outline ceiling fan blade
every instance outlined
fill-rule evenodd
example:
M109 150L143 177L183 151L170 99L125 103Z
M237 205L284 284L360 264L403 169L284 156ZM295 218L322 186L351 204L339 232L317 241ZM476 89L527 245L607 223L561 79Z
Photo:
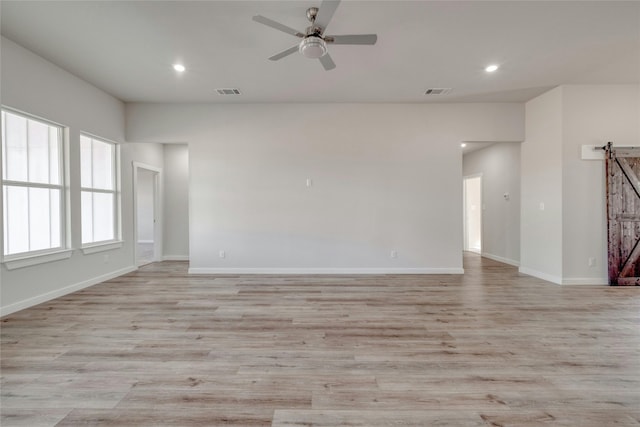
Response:
M302 37L305 35L292 28L280 23L260 15L255 15L252 19L256 22L263 24L270 27L286 33L298 37Z
M298 51L298 45L294 46L268 58L269 60L276 61L294 53Z
M315 19L314 24L322 29L322 33L324 33L336 10L341 0L323 0L319 8Z
M326 36L324 40L328 43L348 45L374 45L377 41L377 34L361 34L359 35L340 35Z
M318 59L320 60L320 61L326 71L333 70L336 66L332 59L328 53L327 53Z

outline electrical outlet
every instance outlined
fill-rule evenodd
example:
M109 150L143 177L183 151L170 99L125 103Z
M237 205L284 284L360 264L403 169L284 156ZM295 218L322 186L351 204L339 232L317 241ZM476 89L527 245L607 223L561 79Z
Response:
M545 205L544 202L540 202L539 206L539 210L542 211L546 210L545 209Z
M398 255L397 251L393 250L392 252L391 250L390 257L393 258L397 258L398 256Z
M220 250L222 251L219 251L219 257L221 258L225 258L226 256L226 252L224 250Z
M596 258L594 257L590 257L588 260L588 266L591 267L595 267L596 265Z
M311 178L307 178L306 181L306 185L307 187L311 187L313 186L313 182Z

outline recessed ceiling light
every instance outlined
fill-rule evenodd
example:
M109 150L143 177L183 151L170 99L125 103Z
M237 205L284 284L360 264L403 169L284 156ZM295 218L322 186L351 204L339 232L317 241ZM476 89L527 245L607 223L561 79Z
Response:
M184 65L180 64L173 64L173 67L175 71L180 72L184 72L186 69Z
M486 67L485 70L487 72L495 72L499 67L500 66L494 64Z
M464 148L465 148L467 144L465 143L461 143L461 147Z

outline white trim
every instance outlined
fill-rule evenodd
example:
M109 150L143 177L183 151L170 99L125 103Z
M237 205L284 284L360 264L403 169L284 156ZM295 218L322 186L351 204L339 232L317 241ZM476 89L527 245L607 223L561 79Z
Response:
M480 177L481 179L483 176L483 172L477 172L479 173L468 174L470 175L465 175L464 174L463 179L467 179Z
M521 266L519 261L510 259L495 255L487 253L482 253L481 256L492 260L506 264L517 267Z
M66 154L69 146L68 141L68 127L59 123L1 104L0 111L4 123L7 114L25 119L26 137L27 180L4 180L0 179L2 186L13 187L46 189L59 191L59 236L60 242L59 246L43 249L50 254L61 252L65 250L59 248L66 248L71 246L68 230L70 218L67 201L69 189L69 171ZM51 178L51 129L54 129L57 136L58 166L58 184L32 182L28 180L30 160L29 141L31 137L29 131L29 121L38 123L47 127L47 142L48 146L47 155L47 164L49 179ZM20 253L2 254L6 263L16 259L24 260L34 258L30 261L12 263L12 268L7 264L7 269L19 268L57 260L56 256L40 258L40 261L33 261L42 255L43 250L30 250ZM10 231L7 227L7 223L3 218L3 226L0 235L3 241ZM27 220L27 232L29 236L32 231L30 221L30 214ZM8 160L4 156L0 172ZM30 202L27 199L27 211L31 213ZM6 129L2 137L2 146L6 138ZM49 208L51 208L51 196L49 192ZM51 228L52 219L51 214L48 219ZM0 208L4 209L3 202L0 202ZM49 243L51 246L51 236L49 236ZM5 252L1 247L0 251Z
M138 240L137 243L140 244L153 244L154 242L154 240Z
M562 278L544 273L525 267L519 267L519 271L520 273L536 277L540 279L548 281L558 285L570 285L597 286L608 285L608 279L600 277L586 278Z
M562 283L564 285L595 285L599 286L604 285L608 285L608 278L596 277L590 278L563 278Z
M120 142L101 136L88 132L80 130L80 132L79 130L80 136L84 136L87 138L94 140L98 140L99 142L103 142L111 144L118 146Z
M0 308L0 316L4 316L36 305L77 291L100 283L120 276L136 270L136 267L131 266L86 280L66 287L49 292L8 305Z
M154 217L153 231L154 237L153 241L154 247L153 262L158 262L162 260L163 222L163 169L155 166L136 161L132 161L132 176L133 198L133 232L136 239L138 234L137 211L138 173L139 169L144 169L154 173L153 189ZM133 258L133 263L138 265L138 254L137 245L134 245Z
M43 122L43 124L52 125L57 126L62 128L66 128L67 126L63 124L28 112L8 106L4 104L0 104L0 109L8 111L16 115L22 115L37 121Z
M85 246L81 249L84 255L96 253L111 250L118 249L123 246L123 241L111 241L103 243L93 244Z
M163 261L189 261L189 255L164 255L162 258Z
M52 184L40 183L36 183L24 181L2 180L3 185L16 187L33 188L38 188L56 190L60 190L60 191L64 190L64 185Z
M151 260L150 261L146 261L138 262L136 265L137 268L139 268L146 265L151 264L155 261Z
M137 168L141 168L150 170L159 173L161 173L163 169L162 168L151 165L136 161L132 161L132 165Z
M525 267L520 266L519 271L520 273L535 277L555 284L562 285L562 277L555 276Z
M92 223L92 232L90 245L94 244L95 229L94 196L95 193L112 195L113 199L113 240L120 240L122 237L121 208L122 210L121 192L120 147L118 143L80 130L80 146L82 146L83 138L88 139L90 143L91 153L91 186L80 186L80 194L87 193L91 193L92 213L91 221ZM93 151L95 143L100 143L110 146L111 150L111 167L112 189L107 189L94 187L93 179L94 163ZM82 161L80 171L82 176ZM82 148L81 149L81 159L82 157Z
M64 249L53 252L49 252L44 254L28 256L10 259L3 262L8 270L12 270L25 267L61 260L70 258L73 251L70 249Z
M267 274L290 275L307 275L311 274L324 275L347 275L360 274L375 275L398 274L464 274L464 268L189 268L188 273L191 274Z

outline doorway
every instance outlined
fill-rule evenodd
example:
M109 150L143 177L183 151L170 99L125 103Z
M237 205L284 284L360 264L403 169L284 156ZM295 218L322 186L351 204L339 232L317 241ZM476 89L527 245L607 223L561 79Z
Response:
M464 250L480 254L482 253L482 174L468 176L463 178L463 199L464 222L463 226L464 230Z
M161 231L159 203L159 188L161 169L135 162L134 167L133 180L134 188L135 260L136 265L140 266L161 260Z

